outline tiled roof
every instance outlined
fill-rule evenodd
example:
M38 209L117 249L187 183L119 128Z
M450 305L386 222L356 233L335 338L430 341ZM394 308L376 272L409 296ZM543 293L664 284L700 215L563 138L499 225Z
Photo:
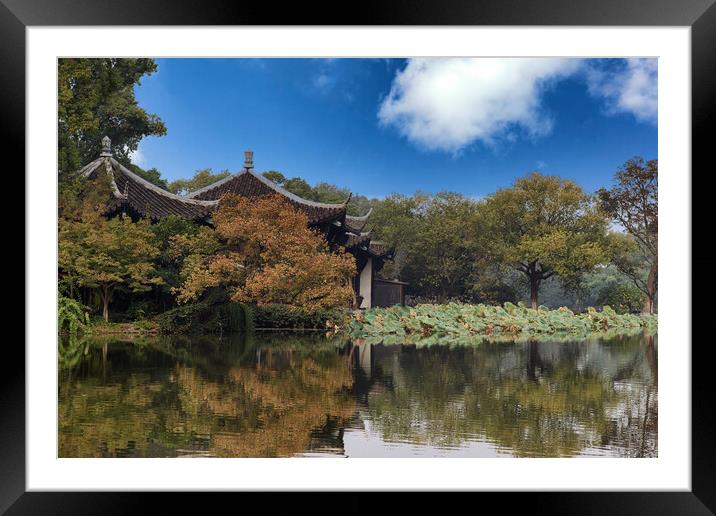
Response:
M129 207L142 216L154 219L160 219L170 215L175 215L194 220L205 218L217 207L219 201L190 199L169 192L149 182L132 172L110 156L103 156L84 167L80 172L86 177L93 177L99 170L109 173L114 200L112 204L113 208Z
M361 216L354 216L346 215L345 222L347 230L352 232L356 234L360 234L363 229L364 229L373 210L372 207L365 215Z
M245 168L240 172L187 195L188 199L217 200L224 195L230 193L248 197L258 197L278 193L286 197L289 202L306 213L309 219L309 223L313 225L340 219L345 216L346 208L346 203L336 204L323 203L304 199L281 187L262 175Z
M180 196L169 192L149 182L128 169L112 157L109 138L104 138L101 156L81 169L80 173L86 177L94 177L98 171L105 171L110 177L113 199L111 208L115 210L129 208L141 216L157 220L170 215L174 215L193 220L207 219L218 206L221 196L230 193L248 197L258 197L278 193L282 195L292 204L306 213L311 226L333 221L340 228L342 223L345 247L353 252L366 252L374 257L385 258L391 256L392 252L383 243L372 241L370 232L362 232L366 225L372 209L365 216L350 216L346 214L346 207L349 199L342 203L335 204L318 202L304 199L290 192L253 170L253 153L247 151L247 163L242 171L209 185L186 196Z

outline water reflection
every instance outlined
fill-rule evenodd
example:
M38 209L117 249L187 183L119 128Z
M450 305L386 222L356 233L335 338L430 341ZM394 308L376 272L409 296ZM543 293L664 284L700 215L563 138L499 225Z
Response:
M304 455L354 456L481 456L566 457L586 455L645 457L657 455L657 345L655 337L633 336L574 343L524 342L450 346L387 345L330 340L320 335L259 334L254 336L237 335L230 338L160 338L131 342L108 341L79 342L65 348L60 355L71 359L61 364L59 394L59 457L160 457L177 456L270 457Z

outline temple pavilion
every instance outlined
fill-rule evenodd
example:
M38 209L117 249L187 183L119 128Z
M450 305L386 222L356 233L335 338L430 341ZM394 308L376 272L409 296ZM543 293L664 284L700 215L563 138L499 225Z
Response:
M360 302L360 308L404 304L406 283L378 278L376 274L393 255L392 251L380 242L372 240L370 232L364 230L368 223L371 211L362 216L347 215L347 206L350 196L342 203L325 203L304 199L286 190L254 170L253 153L246 150L243 170L185 196L173 194L151 183L129 170L112 156L110 139L105 136L102 141L102 149L99 157L82 168L80 173L91 179L100 171L105 171L109 177L113 196L109 206L109 214L126 213L135 218L148 218L156 221L171 214L206 224L212 224L211 214L218 206L223 195L230 193L252 198L278 194L286 198L292 205L306 213L310 226L319 229L325 236L332 249L344 248L355 257L357 266L353 287Z

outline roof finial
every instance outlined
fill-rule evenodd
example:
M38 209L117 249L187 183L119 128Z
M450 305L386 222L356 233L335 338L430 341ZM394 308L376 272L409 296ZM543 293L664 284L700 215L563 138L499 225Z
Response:
M105 157L110 157L112 156L111 147L111 141L109 137L105 135L101 140L102 144L102 148L100 156Z
M247 149L244 153L245 157L244 168L249 170L254 168L253 161L253 151Z

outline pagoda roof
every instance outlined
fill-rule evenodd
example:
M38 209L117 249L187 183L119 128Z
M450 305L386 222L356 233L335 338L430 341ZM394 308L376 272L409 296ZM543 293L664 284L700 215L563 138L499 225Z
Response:
M137 175L119 162L110 155L103 155L81 169L80 173L85 177L94 177L98 171L104 171L108 174L112 191L113 201L110 205L110 209L119 209L123 207L129 207L142 216L157 220L170 215L174 215L193 220L207 218L218 205L218 200L201 200L188 198L171 193Z
M365 215L361 216L356 216L346 215L345 219L346 229L356 234L360 234L363 229L364 229L373 210L373 208L370 209Z
M260 197L273 194L280 194L294 206L307 214L311 226L330 222L344 229L347 248L362 249L376 256L382 256L380 245L374 246L370 239L370 233L363 231L372 212L372 208L363 216L348 216L346 210L350 195L343 203L326 203L305 199L283 188L253 169L253 152L246 150L244 167L241 171L184 196L174 194L144 179L124 166L112 156L109 137L102 140L102 152L99 158L84 166L79 172L86 177L94 177L98 171L105 171L110 178L113 200L110 206L110 210L117 210L123 207L129 207L139 215L157 220L172 215L194 220L207 219L218 206L221 197L227 194L235 194L245 197ZM371 245L376 252L371 251Z
M313 225L341 219L346 216L346 208L348 199L342 203L324 203L305 199L283 188L261 174L257 173L251 168L244 168L243 170L187 195L186 199L207 200L217 200L227 194L236 194L247 197L259 197L272 194L279 194L286 198L295 207L305 212L309 220L309 224Z

